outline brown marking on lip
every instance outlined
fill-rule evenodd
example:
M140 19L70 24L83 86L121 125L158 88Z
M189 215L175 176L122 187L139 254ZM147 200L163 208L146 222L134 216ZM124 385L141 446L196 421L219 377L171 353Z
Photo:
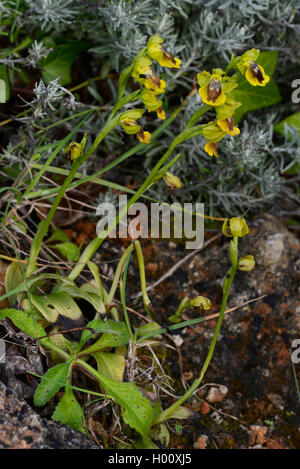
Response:
M165 58L169 60L175 65L176 65L176 61L174 57L171 53L167 51L166 51L162 46L161 49Z
M253 75L257 78L260 83L262 83L264 79L262 72L259 66L255 61L251 61L250 64L250 69Z
M220 95L222 90L222 86L221 81L211 79L207 87L207 96L209 100L215 102Z

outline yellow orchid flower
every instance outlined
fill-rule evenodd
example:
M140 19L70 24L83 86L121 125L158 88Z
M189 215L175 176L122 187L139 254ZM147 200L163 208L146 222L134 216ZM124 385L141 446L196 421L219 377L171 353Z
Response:
M132 77L138 82L144 85L147 89L151 90L155 94L160 94L164 92L166 85L165 80L160 80L158 76L153 71L151 67L152 61L149 57L137 57L133 62Z
M264 86L270 81L270 77L266 74L263 67L256 62L260 54L260 50L252 49L246 51L243 55L234 59L235 64L238 69L246 78L249 83L253 86Z
M226 96L222 87L222 76L218 73L211 74L207 72L203 72L197 75L198 82L200 86L198 91L201 98L203 102L212 106L219 106L224 104L226 100Z
M209 298L201 296L198 296L189 301L190 306L194 307L195 308L200 308L206 310L212 309L211 308L211 302Z
M153 92L155 94L160 94L164 92L166 87L166 83L164 80L160 80L158 76L155 74L153 74L153 75L147 78L146 79L144 84L146 88Z
M230 117L224 120L217 120L217 124L221 129L224 132L232 136L235 136L240 134L240 130L239 128L234 126L234 122L232 117Z
M147 76L152 76L153 72L151 67L152 61L149 57L136 57L133 62L133 65L132 76L136 81L141 83L144 84Z
M258 65L256 61L249 59L251 58L248 58L244 59L243 64L247 67L245 72L245 76L249 83L253 86L264 86L270 81L270 77L265 73L264 68L260 65Z
M163 119L166 117L165 112L162 107L162 101L157 99L157 96L151 91L147 89L143 89L141 93L141 99L143 103L149 112L154 111L158 112L157 113L158 118Z
M141 127L139 124L137 124L136 120L131 118L125 118L120 120L121 125L127 134L135 134L140 131Z
M137 132L136 136L138 140L142 143L149 144L151 141L151 133L147 131L142 131L144 130L140 129L139 132Z
M246 222L244 218L234 217L229 220L227 219L225 220L222 228L223 234L227 236L228 237L236 236L238 237L242 237L248 234L249 234L249 229ZM228 224L228 220L229 222L229 227Z
M207 142L204 147L205 152L210 156L214 156L218 158L219 156L218 151L218 147L217 143L213 142Z
M153 36L148 40L147 47L147 52L150 57L158 62L161 66L171 68L180 68L181 62L179 58L174 57L171 53L164 49L162 45L163 39L159 36Z
M138 140L143 143L150 143L151 139L151 134L147 131L144 132L141 127L136 121L137 119L141 117L144 112L144 109L136 109L132 110L126 111L120 115L120 123L123 128L127 134L135 134Z
M223 106L227 99L227 94L231 91L238 85L235 79L231 77L225 76L223 78L224 71L218 68L212 70L212 74L206 71L197 74L197 78L200 88L198 91L201 98L203 102L212 106Z
M74 160L80 157L83 153L86 145L87 137L87 133L85 133L80 143L79 143L75 141L71 141L69 145L64 149L64 153L68 153L71 160Z

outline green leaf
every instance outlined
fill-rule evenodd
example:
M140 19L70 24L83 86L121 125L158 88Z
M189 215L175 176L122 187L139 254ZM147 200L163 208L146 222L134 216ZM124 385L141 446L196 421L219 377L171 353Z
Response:
M104 331L106 327L104 321L100 318L92 320L86 326L87 329L83 331L80 342L79 343L79 350L82 348L85 343L95 335L95 332L88 330L88 328L93 329L100 332L104 332Z
M23 276L18 262L12 262L7 268L5 274L5 291L8 293L14 290L18 285L22 283L23 279ZM13 306L16 302L16 295L12 295L8 298L10 306Z
M98 369L103 375L115 381L119 382L123 382L123 377L125 369L126 363L124 356L115 353L103 352L94 352L93 357L97 360Z
M66 386L70 362L64 362L53 367L48 370L43 377L40 383L35 392L34 397L34 404L37 406L43 406L58 392L60 388Z
M6 68L2 65L0 65L0 103L5 103L9 100L10 96L10 89L9 85L8 76Z
M77 55L88 47L88 44L83 42L75 42L72 44L66 44L60 45L44 59L40 61L39 65L43 68L42 76L46 84L55 79L59 77L59 83L62 85L68 85L71 81L71 67Z
M80 309L77 304L74 300L68 293L62 291L60 292L55 292L48 295L40 296L35 295L31 294L31 299L33 304L48 322L52 323L56 322L59 315L63 316L79 323L82 319L82 314Z
M80 288L76 287L73 287L69 285L64 285L58 289L60 290L58 291L63 291L67 293L71 296L75 298L81 298L89 302L94 307L97 312L102 313L102 314L106 312L104 304L96 288L95 288L91 291L87 291L81 287Z
M50 237L48 238L46 242L47 244L50 243L54 241L67 242L69 238L68 237L66 233L62 230L58 230L52 233Z
M0 296L0 301L13 295L17 294L21 292L29 289L33 284L43 280L50 279L56 279L69 284L73 285L73 282L57 274L40 274L42 275L35 276L29 279L24 280L24 281L15 288L4 294Z
M106 377L102 374L93 369L93 375L98 378L99 381L105 390L121 407L121 413L124 420L127 424L138 431L141 435L146 436L151 428L154 416L154 411L149 401L144 397L135 384L130 382L122 383L114 381Z
M234 119L237 124L246 112L270 106L280 101L281 99L279 89L275 82L272 80L264 87L250 85L244 77L236 88L228 94L229 96L235 100L240 102L243 104L234 112ZM270 76L272 76L275 70L278 56L278 51L269 51L260 53L257 63L263 66L266 73Z
M32 338L37 339L38 337L42 337L47 335L44 328L34 318L33 314L23 311L15 309L7 309L0 310L0 320L7 317L13 322L15 326L24 332ZM39 340L41 344L47 346L45 347L51 348L51 341L47 338Z
M83 412L72 391L70 387L66 387L65 393L56 408L51 418L51 419L62 423L67 425L76 431L80 431L84 433L87 433L85 426L85 422Z
M56 249L65 257L69 260L72 261L77 261L79 258L80 254L80 250L78 246L71 242L66 242L58 244L51 246Z
M257 60L257 63L263 66L266 73L271 77L272 77L275 72L276 69L279 52L277 51L263 51L262 53L261 51Z
M285 129L286 125L290 127L294 127L298 133L299 137L300 135L300 111L289 116L285 119L280 122L274 127L274 131L277 132L282 135L285 136Z
M85 350L85 352L92 353L102 350L109 347L119 347L128 344L128 333L126 325L124 322L118 322L111 320L107 320L98 327L103 330L103 327L105 327L111 331L115 331L113 333L109 332L110 333L104 333L95 343Z

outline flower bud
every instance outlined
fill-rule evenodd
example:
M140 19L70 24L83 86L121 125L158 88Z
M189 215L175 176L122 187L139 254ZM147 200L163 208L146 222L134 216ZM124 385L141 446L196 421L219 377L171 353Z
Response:
M69 158L72 160L74 160L78 158L83 154L86 144L87 138L87 134L85 133L80 143L79 143L75 141L71 141L69 145L63 150L64 152L69 154Z
M229 227L228 224L228 219L226 219L223 225L222 230L224 235L230 237L234 236L241 237L245 236L249 233L249 229L244 219L245 218L234 217L229 220Z
M183 186L183 184L179 177L176 176L169 172L168 172L163 176L164 181L169 188L174 189L182 188Z
M241 257L238 262L238 269L242 271L252 271L255 266L255 261L253 256L251 255L246 255L248 256Z
M191 307L202 308L205 310L209 310L211 307L211 301L207 298L202 296L198 296L193 299L189 301Z

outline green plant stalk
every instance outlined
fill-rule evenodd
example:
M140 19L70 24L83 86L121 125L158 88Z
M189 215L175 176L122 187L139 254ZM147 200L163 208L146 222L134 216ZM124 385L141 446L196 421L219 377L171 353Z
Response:
M225 276L222 302L220 312L208 353L198 378L194 382L184 395L168 408L161 413L154 419L153 424L154 425L166 420L171 417L175 410L184 403L187 399L191 397L194 392L199 386L203 379L211 361L213 355L220 330L226 308L227 304L228 296L237 268L237 264L233 264L228 273L229 274L228 278ZM234 243L237 250L238 242L238 238L234 236Z
M141 288L144 307L147 313L151 318L151 319L155 320L155 319L152 314L150 309L151 303L150 299L147 293L146 284L145 267L143 254L139 240L135 240L133 244L134 244L135 249L137 257L138 265L139 269L140 281Z
M133 249L133 244L130 244L126 250L124 252L119 262L116 270L115 273L110 291L106 299L106 304L108 304L109 305L112 301L116 292L118 286L119 280L121 276L123 267L127 259L128 255L130 255Z
M86 161L97 148L101 142L111 130L117 126L119 122L118 115L115 118L108 122L99 133L89 151L74 161L69 173L61 187L55 199L46 219L41 222L34 240L31 247L29 262L27 268L26 275L27 277L31 275L35 269L36 261L43 239L49 228L56 211L63 196L69 185L75 176L76 172L84 161Z
M142 185L132 197L127 204L118 215L112 224L108 227L107 232L108 237L112 230L116 227L119 222L126 214L128 210L144 193L150 186L157 175L161 167L171 154L176 147L180 142L180 137L184 132L184 131L175 138L168 149L163 155L152 170ZM68 278L73 281L75 280L84 268L86 264L91 258L99 248L103 242L105 238L95 238L85 249L80 258L77 264L70 273ZM203 106L202 112L204 113L208 110ZM199 114L198 119L201 118Z
M120 282L120 292L121 302L123 309L124 316L127 329L130 340L133 344L135 342L135 338L131 328L126 305L126 286L127 272L130 260L131 254L132 251L130 251L127 256L123 275L122 282Z
M140 277L140 281L143 300L144 304L148 306L151 302L148 296L146 288L146 284L145 269L143 253L141 247L139 240L135 240L133 244L134 244L135 249L137 257L139 269Z
M189 301L188 297L184 297L180 303L176 311L173 315L168 318L170 322L180 322L181 320L181 316L184 309L188 308L190 304Z

